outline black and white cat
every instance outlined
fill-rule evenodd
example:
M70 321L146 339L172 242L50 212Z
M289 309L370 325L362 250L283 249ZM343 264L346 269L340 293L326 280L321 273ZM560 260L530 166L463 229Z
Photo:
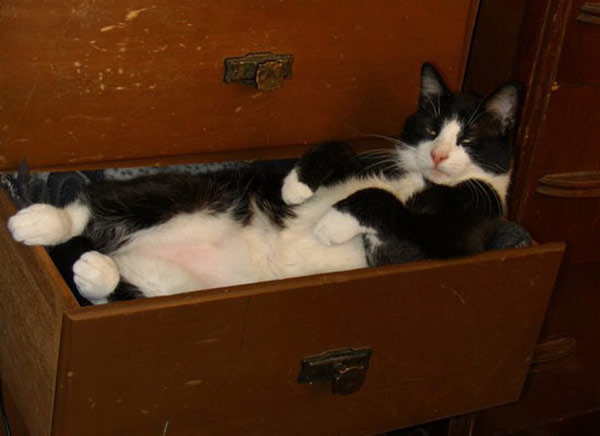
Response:
M518 86L509 82L485 99L451 93L433 66L424 63L421 74L421 91L417 112L407 120L395 148L383 158L355 155L347 145L338 142L319 145L304 155L290 173L251 167L198 176L168 175L148 176L122 182L107 181L88 186L76 201L62 209L46 204L34 204L11 217L8 224L14 239L30 245L58 245L78 236L86 239L91 247L73 264L74 282L83 296L96 304L114 300L162 295L420 259L427 257L447 257L482 252L503 214L510 177L511 159L510 138L517 108Z

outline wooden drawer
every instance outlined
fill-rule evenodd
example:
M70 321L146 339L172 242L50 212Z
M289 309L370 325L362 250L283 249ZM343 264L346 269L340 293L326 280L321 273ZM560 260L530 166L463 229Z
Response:
M229 152L228 158L244 156L240 151L258 148L271 149L271 157L291 153L285 145L311 144L329 139L347 139L362 134L398 135L403 119L414 110L418 95L418 72L423 61L433 61L444 72L446 81L454 90L460 88L478 0L407 0L349 0L342 2L326 0L233 0L223 3L206 0L137 0L123 4L122 0L41 2L34 0L6 0L0 10L0 84L0 169L14 169L26 157L32 168L63 166L78 167L81 163L122 161L140 158L202 154L201 160L223 159L211 154ZM224 82L224 59L265 51L294 56L291 78L275 91L261 92L251 86Z
M563 244L549 244L495 252L449 261L429 261L379 268L358 270L89 307L79 307L42 248L20 246L11 240L4 223L14 210L4 194L0 198L0 259L2 263L0 311L0 368L3 379L32 435L195 434L371 434L517 400L562 255ZM332 394L330 383L299 384L298 379L301 358L348 347L371 349L372 354L364 385L358 392L345 396Z

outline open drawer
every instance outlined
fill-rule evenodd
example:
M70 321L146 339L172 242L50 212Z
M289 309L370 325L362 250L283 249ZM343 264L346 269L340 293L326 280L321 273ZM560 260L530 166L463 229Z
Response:
M494 252L448 261L433 261L350 271L89 307L79 307L42 247L24 247L12 241L4 224L14 209L4 194L0 198L0 260L3 265L0 277L0 368L3 380L32 435L197 434L372 434L513 401L518 399L563 251L563 244L548 244ZM302 360L331 350L370 348L371 354L363 385L347 396L332 393L332 381L299 382Z

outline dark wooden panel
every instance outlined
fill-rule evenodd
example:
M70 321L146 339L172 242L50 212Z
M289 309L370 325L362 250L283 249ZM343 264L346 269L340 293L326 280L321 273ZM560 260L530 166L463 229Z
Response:
M468 63L465 75L464 86L465 91L481 95L487 95L503 83L515 79L516 57L520 41L519 36L524 12L527 7L527 0L481 0Z
M168 435L214 434L372 434L517 399L562 254L562 243L522 249L488 253L475 257L442 262L433 261L286 280L77 310L69 314L60 369L58 403L54 429L56 434L159 434L168 426ZM334 396L328 383L297 384L301 358L326 351L348 347L372 347L373 354L364 387L352 396Z
M11 434L10 436L31 436L27 430L25 424L16 407L9 391L2 386L0 386L3 395L4 405L6 413L9 423ZM4 426L0 424L0 435L5 436L9 436L5 431Z
M568 259L573 262L600 260L600 234L597 230L600 217L600 200L597 196L565 198L546 195L537 191L543 187L544 176L549 174L584 171L593 173L600 169L600 111L593 109L600 100L600 88L589 86L571 86L563 84L552 92L542 130L529 168L527 185L515 185L515 196L527 195L526 207L519 209L519 219L531 232L538 241L566 240L568 244Z
M579 432L578 428L585 428L585 420L577 427L562 426L562 431L553 431L553 423L563 422L567 424L570 417L580 415L600 407L600 350L600 319L598 315L600 308L600 263L589 263L566 266L559 276L548 310L541 336L542 341L568 337L576 339L575 353L559 360L537 365L529 376L520 402L492 409L479 414L480 436L512 434L522 431L526 434L538 434L592 436L598 434L591 432ZM546 433L542 432L543 424L547 424L545 429ZM525 429L532 429L531 433L527 433Z
M432 1L352 0L341 3L324 0L235 0L223 4L205 0L137 0L133 2L80 0L53 1L7 0L0 10L0 84L0 136L0 168L15 168L21 158L27 157L32 167L176 155L313 143L331 138L349 138L361 133L395 134L416 102L420 64L427 59L436 63L445 74L449 84L458 89L461 83L477 0ZM265 93L243 85L223 83L223 59L261 51L294 54L293 77L277 91Z
M582 6L585 4L596 4L600 11L600 2L591 2L584 0L574 0L568 23L557 78L559 82L577 84L600 85L600 16L596 24L589 23L578 20L582 13Z
M26 247L13 241L6 227L7 218L14 212L14 208L7 198L4 192L0 190L0 287L1 291L0 304L0 370L3 385L10 391L12 398L32 435L48 435L50 431L59 348L59 342L63 310L67 306L76 307L75 301L42 247Z

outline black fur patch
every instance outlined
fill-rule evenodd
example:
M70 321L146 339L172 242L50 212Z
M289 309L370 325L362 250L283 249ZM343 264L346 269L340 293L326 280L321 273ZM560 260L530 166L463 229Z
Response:
M281 189L284 170L276 171L272 169L265 171L258 167L248 167L240 169L224 171L203 175L164 174L140 177L127 181L106 181L90 185L82 195L82 201L90 206L93 217L84 234L92 239L96 250L105 253L110 253L127 241L128 236L137 231L163 223L179 214L201 211L216 215L229 212L233 218L243 224L248 224L253 216L253 205L272 220L277 225L281 226L286 218L293 216L293 209L284 203L281 197Z
M333 184L345 179L350 175L355 174L363 169L363 165L359 162L355 153L347 143L336 141L331 141L313 147L303 155L296 166L299 181L307 185L313 192L317 190L319 186L325 186Z

